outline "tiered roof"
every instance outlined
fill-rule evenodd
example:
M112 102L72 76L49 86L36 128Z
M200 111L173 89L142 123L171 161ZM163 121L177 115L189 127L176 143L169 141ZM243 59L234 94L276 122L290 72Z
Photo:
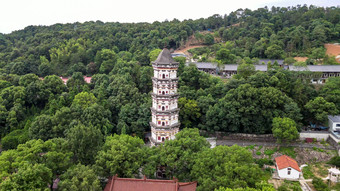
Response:
M109 180L104 190L105 191L194 191L196 190L197 182L190 182L184 183L180 182L179 183L177 179L171 180L163 180L147 179L146 179L145 175L143 179L125 178L118 178L117 175L109 179Z

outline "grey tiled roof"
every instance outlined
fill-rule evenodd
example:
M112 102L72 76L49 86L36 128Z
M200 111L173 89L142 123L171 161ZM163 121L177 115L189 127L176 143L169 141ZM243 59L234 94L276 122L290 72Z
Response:
M195 63L192 63L196 65L198 69L215 69L217 68L217 64L213 63L205 62L199 62ZM224 68L221 68L221 70L228 71L237 71L237 69L238 65L234 64L228 64L224 65ZM267 66L265 65L255 65L255 69L259 71L267 71Z
M266 65L270 60L271 64L272 64L276 61L277 61L279 65L283 65L284 60L278 60L272 59L274 60L270 59L260 59L259 62L259 64L262 64L263 61Z
M340 65L307 65L307 67L303 67L289 66L289 70L294 71L303 71L320 72L340 72Z
M334 122L340 122L340 115L333 116L329 115L328 118Z
M216 63L204 62L198 62L196 63L192 63L194 64L198 67L196 68L203 69L215 69L217 68L217 64Z
M176 63L172 57L170 51L166 48L164 48L158 56L156 60L152 63L165 64Z
M223 68L221 68L221 70L230 71L237 71L237 65L235 64L227 64L223 66L225 67Z

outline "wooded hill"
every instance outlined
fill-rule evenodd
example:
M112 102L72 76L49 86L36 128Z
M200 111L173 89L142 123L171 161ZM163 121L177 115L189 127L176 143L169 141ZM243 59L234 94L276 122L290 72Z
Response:
M120 55L148 66L150 62L148 54L151 50L164 47L177 48L185 43L189 36L195 34L199 31L210 30L224 41L234 41L236 49L233 53L237 56L243 57L274 58L282 58L299 55L304 56L311 53L316 48L322 47L325 42L340 41L340 8L334 7L327 8L303 5L294 7L284 7L260 8L256 10L240 9L227 15L216 15L206 18L180 21L175 19L171 21L148 23L104 23L100 21L92 22L65 24L57 24L50 26L29 26L22 30L15 31L9 34L0 34L0 59L2 72L20 74L33 73L43 76L50 74L70 75L74 72L81 72L88 75L92 75L97 72L106 73L112 70L113 64L106 63L102 68L98 52L104 49L109 49ZM208 33L203 36L197 35L198 39L203 37L206 44L214 44L213 36Z

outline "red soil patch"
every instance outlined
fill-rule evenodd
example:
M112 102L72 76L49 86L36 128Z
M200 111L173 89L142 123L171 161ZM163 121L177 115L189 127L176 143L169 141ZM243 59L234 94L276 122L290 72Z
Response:
M309 58L307 57L294 57L294 59L298 62L304 62Z
M340 55L340 45L332 44L325 44L324 46L327 50L326 49L326 54L330 55L331 56L336 56Z

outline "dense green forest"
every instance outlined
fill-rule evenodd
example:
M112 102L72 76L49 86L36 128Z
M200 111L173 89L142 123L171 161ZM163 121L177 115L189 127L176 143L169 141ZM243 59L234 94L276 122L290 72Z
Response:
M284 8L274 7L255 10L239 10L224 16L215 15L205 19L132 24L93 22L66 24L57 24L50 26L32 26L7 34L0 34L0 135L2 152L0 156L0 190L15 190L43 189L61 174L60 190L82 190L87 186L100 191L104 178L116 174L122 177L135 177L142 166L143 173L152 179L158 166L165 166L167 178L177 177L181 181L198 180L198 190L209 190L240 187L244 188L271 189L264 183L266 176L254 162L249 151L240 147L218 147L209 150L207 143L197 130L251 133L262 134L276 132L277 137L285 141L295 138L282 136L281 130L274 127L284 124L293 128L294 132L310 122L324 125L328 114L338 114L340 110L340 78L330 78L322 88L311 85L306 73L288 71L274 65L268 72L255 72L251 58L286 58L296 55L312 54L314 50L322 49L323 43L340 41L340 8L330 7L299 6ZM227 42L210 46L216 48L216 58L225 63L236 57L241 64L237 75L227 81L200 71L193 65L185 66L185 58L174 58L181 64L178 71L179 81L179 100L181 128L189 128L177 134L177 139L155 148L144 147L144 133L150 130L150 112L153 69L150 64L164 46L175 49L184 44L192 34L202 38L205 44L214 44L214 37ZM59 75L71 77L65 86ZM83 75L92 76L91 84L84 81ZM202 36L198 31L213 31Z
M3 72L18 74L34 73L43 76L54 74L71 76L73 72L81 72L88 75L92 75L96 73L108 73L112 70L114 63L107 62L103 65L98 52L107 49L114 51L116 57L123 57L128 60L132 60L143 65L149 65L149 51L166 46L173 48L177 48L184 44L190 35L194 35L199 39L203 39L206 44L214 44L214 39L210 33L203 36L196 32L208 30L215 31L214 35L226 41L232 41L237 48L233 50L233 54L243 57L274 58L310 54L314 51L317 58L318 48L322 47L325 42L339 42L340 36L340 9L335 7L324 8L304 5L305 6L261 8L253 11L248 9L240 9L227 15L214 15L206 19L188 20L180 21L175 19L171 21L148 23L104 23L100 21L92 22L65 24L57 24L50 26L29 26L22 30L15 31L9 34L0 34L0 65Z

